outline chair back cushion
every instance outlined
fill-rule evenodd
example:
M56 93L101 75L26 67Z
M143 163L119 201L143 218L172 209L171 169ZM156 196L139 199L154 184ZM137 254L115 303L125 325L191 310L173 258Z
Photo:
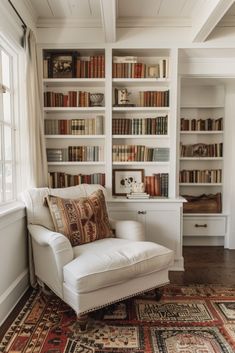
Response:
M75 200L61 198L57 196L49 195L46 198L51 214L56 231L65 235L69 239L72 246L83 245L81 244L89 243L101 239L113 236L112 230L108 218L108 214L107 212L105 198L102 190L97 190L87 197L83 197Z
M95 191L99 189L103 190L105 196L106 195L105 190L101 185L93 184L92 185L86 184L82 184L77 186L57 189L43 188L33 188L23 193L22 197L24 202L26 206L27 216L27 220L28 224L41 225L51 230L55 230L53 222L49 209L45 203L45 199L48 195L52 195L64 198L73 199L77 199L81 197L86 197Z

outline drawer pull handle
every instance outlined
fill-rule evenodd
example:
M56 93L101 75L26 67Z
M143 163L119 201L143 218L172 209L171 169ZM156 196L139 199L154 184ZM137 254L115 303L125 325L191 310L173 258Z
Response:
M207 224L195 224L196 229L197 228L201 227L202 228L207 228Z
M146 211L138 211L138 214L142 214L145 215L146 213Z

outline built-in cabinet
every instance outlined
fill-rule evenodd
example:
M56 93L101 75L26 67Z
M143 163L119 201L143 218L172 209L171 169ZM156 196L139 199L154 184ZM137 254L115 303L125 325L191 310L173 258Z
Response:
M174 262L171 269L180 271L184 268L182 252L182 226L181 222L182 216L182 200L178 199L162 199L157 202L153 200L144 201L134 200L112 200L108 201L110 217L119 220L131 220L140 221L144 226L146 238L147 240L155 242L174 250Z
M179 189L180 195L190 199L190 196L215 195L218 201L217 207L210 213L209 208L203 211L189 213L185 206L183 225L183 233L186 245L191 243L186 237L193 237L196 239L195 244L202 245L205 237L224 237L226 233L226 216L224 213L224 192L223 188L225 171L224 164L224 152L225 104L225 88L223 84L217 82L212 78L204 78L190 77L181 80L181 85L179 133Z

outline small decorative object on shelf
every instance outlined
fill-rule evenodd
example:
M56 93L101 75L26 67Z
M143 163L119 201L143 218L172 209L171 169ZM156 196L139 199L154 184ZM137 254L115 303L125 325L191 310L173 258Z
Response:
M117 169L113 170L113 194L119 196L126 196L126 195L131 193L133 185L138 185L138 188L143 188L143 169Z
M221 193L217 193L215 194L203 194L198 196L186 195L182 195L187 201L188 202L183 205L183 209L184 213L221 213L222 211L222 206Z
M131 94L126 88L123 88L119 89L115 88L114 93L114 106L119 107L132 107L136 105L131 103L130 102L128 98Z
M57 54L52 57L52 77L55 78L72 78L73 76L73 56L70 54L60 54L62 55Z
M151 196L145 192L131 192L131 193L126 195L127 198L130 199L147 199Z
M131 192L130 193L126 195L128 199L145 199L149 198L150 195L145 192L145 184L143 182L139 182L133 181L130 188Z
M104 94L102 93L92 93L91 92L90 97L91 106L102 106L102 102L104 97Z

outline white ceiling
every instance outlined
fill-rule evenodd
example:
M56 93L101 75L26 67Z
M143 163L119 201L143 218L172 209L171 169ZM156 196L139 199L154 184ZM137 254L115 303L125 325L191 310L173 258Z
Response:
M103 27L107 41L115 41L117 28L134 27L155 27L159 26L178 27L192 27L192 41L199 42L204 42L216 26L235 26L235 0L23 0L33 15L38 27L54 27L64 25L71 25L79 27ZM16 7L17 1L13 0Z

